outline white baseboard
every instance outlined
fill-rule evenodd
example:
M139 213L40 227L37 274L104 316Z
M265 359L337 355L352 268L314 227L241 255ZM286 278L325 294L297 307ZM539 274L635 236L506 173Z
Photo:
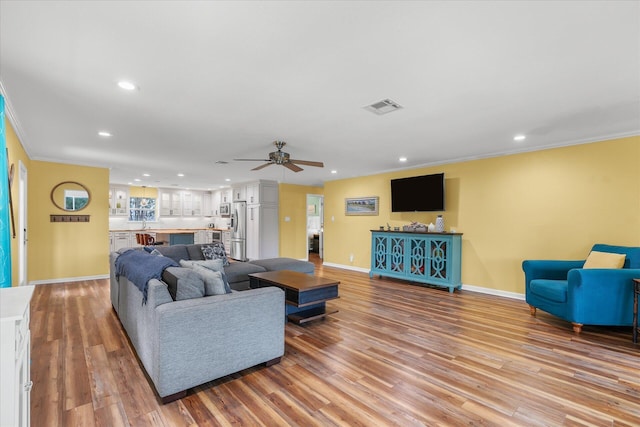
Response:
M29 282L29 285L53 284L90 280L109 279L111 275L107 274L105 275L101 275L78 277L66 278L52 279L32 281Z
M482 287L479 286L462 284L462 290L464 290L503 297L513 299L521 300L525 300L525 295L518 293ZM323 265L343 269L366 273L368 274L370 270L365 268L351 266L339 264L323 262Z
M323 262L323 265L327 266L332 267L343 269L360 272L369 274L369 269L367 269L359 267L344 265L332 263Z

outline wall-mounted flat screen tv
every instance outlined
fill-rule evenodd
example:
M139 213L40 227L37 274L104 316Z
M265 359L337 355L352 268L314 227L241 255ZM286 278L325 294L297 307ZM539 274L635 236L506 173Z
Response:
M391 198L392 212L436 211L445 211L445 196L444 173L425 175L391 180Z

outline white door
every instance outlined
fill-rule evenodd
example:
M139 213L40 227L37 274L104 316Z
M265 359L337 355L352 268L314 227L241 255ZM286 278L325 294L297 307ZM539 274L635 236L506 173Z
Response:
M27 170L25 165L19 160L19 198L18 231L18 236L19 242L18 246L19 252L19 271L18 282L19 286L27 285Z

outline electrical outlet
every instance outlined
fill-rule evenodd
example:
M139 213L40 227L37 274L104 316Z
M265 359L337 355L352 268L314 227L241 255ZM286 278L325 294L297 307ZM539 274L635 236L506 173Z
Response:
M354 258L354 256L352 252L349 257L349 261L352 262L353 262Z

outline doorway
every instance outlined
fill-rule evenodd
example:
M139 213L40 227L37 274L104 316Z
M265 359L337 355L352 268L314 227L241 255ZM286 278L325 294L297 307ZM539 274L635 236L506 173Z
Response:
M306 234L307 238L307 246L309 256L317 256L321 259L323 259L323 211L324 199L323 195L307 194L307 230Z
M22 161L19 161L19 178L19 194L18 233L18 241L19 263L18 268L19 272L18 279L18 285L21 286L27 285L27 171L26 167Z

